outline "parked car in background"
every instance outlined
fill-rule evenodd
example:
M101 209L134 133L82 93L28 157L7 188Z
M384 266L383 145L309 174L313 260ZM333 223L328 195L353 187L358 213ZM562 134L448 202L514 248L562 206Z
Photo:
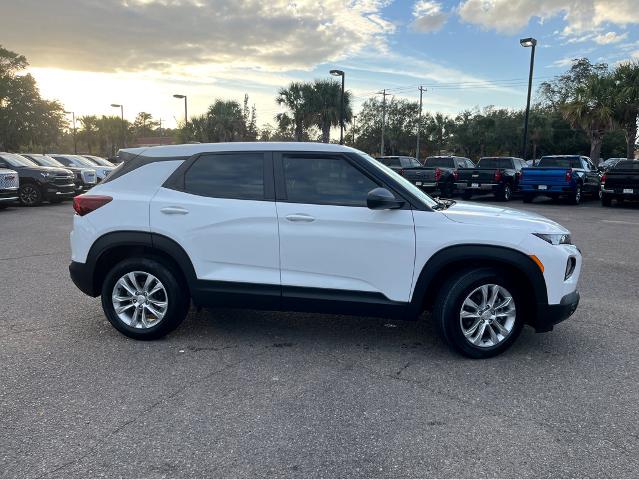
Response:
M87 168L71 166L66 166L48 155L40 154L20 154L41 166L64 168L74 173L75 177L75 194L85 193L97 183L96 171L91 168Z
M404 170L403 176L420 188L429 193L438 193L444 197L451 197L455 192L458 180L458 170L461 168L471 168L475 166L471 160L464 157L448 156L432 156L426 158L423 166Z
M561 197L566 198L573 204L579 204L585 194L597 198L600 194L600 177L599 173L588 157L576 155L555 155L542 157L536 166L523 168L521 172L520 186L524 202L531 203L536 196L543 195L556 199Z
M565 228L539 215L472 203L434 200L401 176L360 151L336 144L241 142L125 149L120 154L132 158L91 192L74 198L71 279L81 291L93 297L101 296L105 316L118 331L141 341L160 338L180 326L192 303L200 307L230 307L368 315L416 320L424 310L431 310L433 325L447 344L468 357L485 358L499 354L513 344L526 322L542 333L573 314L579 303L578 282L583 258Z
M416 158L408 156L384 156L380 157L376 157L376 160L383 164L392 169L401 175L403 175L403 171L406 169L411 168L421 167L422 165Z
M0 209L4 209L10 204L18 200L19 176L16 171L0 167Z
M84 168L92 168L96 173L97 181L99 182L105 179L112 170L114 170L114 167L102 166L80 155L62 154L50 154L50 156L57 160L65 166L72 166Z
M472 168L460 168L458 171L457 188L462 191L462 195L464 199L469 199L474 195L480 194L493 193L497 199L504 201L510 200L514 194L519 191L519 183L522 168L525 168L525 163L522 159L514 157L483 157L478 162L476 167Z
M624 159L618 162L604 173L601 180L601 201L603 206L610 206L613 200L617 200L618 203L628 200L639 200L639 160L630 160Z
M115 164L108 160L98 156L90 155L83 155L81 156L89 160L98 165L106 167L111 167L115 168L116 166Z
M70 171L64 168L46 167L40 166L28 158L12 153L0 153L0 168L6 168L14 170L18 173L20 186L18 192L19 202L25 206L35 206L45 201L57 203L75 196L75 175Z
M619 162L624 160L628 160L625 158L610 158L599 164L598 169L600 172L604 172L612 168Z

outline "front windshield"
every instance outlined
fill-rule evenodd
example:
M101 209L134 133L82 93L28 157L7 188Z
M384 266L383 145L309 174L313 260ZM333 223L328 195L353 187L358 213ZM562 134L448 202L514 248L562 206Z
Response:
M367 154L360 152L358 153L374 167L384 172L386 175L390 176L412 193L416 197L430 208L438 207L438 203L408 180L400 175L390 168L383 164L377 161Z
M99 165L107 167L112 167L116 166L107 160L100 157L89 155L88 155L84 157L98 164Z
M10 153L6 153L1 155L2 158L8 162L11 166L18 167L36 167L38 166L35 162L20 155Z
M37 163L44 166L53 167L64 167L64 165L58 161L51 157L47 155L35 154L29 154L28 157Z
M93 167L98 166L97 163L79 155L69 155L68 157L70 158L77 163L83 166L89 167Z

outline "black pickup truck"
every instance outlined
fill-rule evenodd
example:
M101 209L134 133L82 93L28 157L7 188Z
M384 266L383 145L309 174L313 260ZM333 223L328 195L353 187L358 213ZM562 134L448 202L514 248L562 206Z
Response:
M639 200L639 160L624 160L617 163L602 176L601 183L601 201L603 206L610 206L614 198L618 204L626 200Z
M62 168L44 167L38 165L31 160L17 154L0 152L0 168L7 168L16 171L19 177L19 185L18 195L20 203L24 206L35 206L40 204L44 199L54 203L58 203L65 199L72 199L75 195L74 174L70 171Z
M526 167L526 162L522 159L514 157L483 157L478 162L476 167L471 169L465 168L459 170L457 184L457 188L462 191L462 197L469 200L473 195L493 193L497 199L508 202L519 189L519 182L522 168Z

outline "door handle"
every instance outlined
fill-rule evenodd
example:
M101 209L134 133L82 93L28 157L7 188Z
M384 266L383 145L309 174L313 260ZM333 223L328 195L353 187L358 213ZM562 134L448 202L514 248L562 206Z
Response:
M312 222L316 219L315 218L309 215L305 214L290 214L285 217L288 221L295 222Z
M182 207L174 206L168 206L170 207L165 207L159 210L163 213L170 215L176 215L174 214L184 215L189 213L188 210Z

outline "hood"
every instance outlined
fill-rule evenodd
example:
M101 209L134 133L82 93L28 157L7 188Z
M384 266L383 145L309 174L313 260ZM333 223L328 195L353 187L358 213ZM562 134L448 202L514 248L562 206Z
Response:
M532 233L569 233L568 230L559 224L545 217L534 213L503 207L488 206L470 202L458 202L442 212L444 215L451 220L458 223L481 226L492 226L506 228L514 228L526 230Z
M39 173L45 173L63 175L68 175L73 176L73 172L69 171L69 170L58 167L50 167L42 166L32 167L18 167L22 172Z

